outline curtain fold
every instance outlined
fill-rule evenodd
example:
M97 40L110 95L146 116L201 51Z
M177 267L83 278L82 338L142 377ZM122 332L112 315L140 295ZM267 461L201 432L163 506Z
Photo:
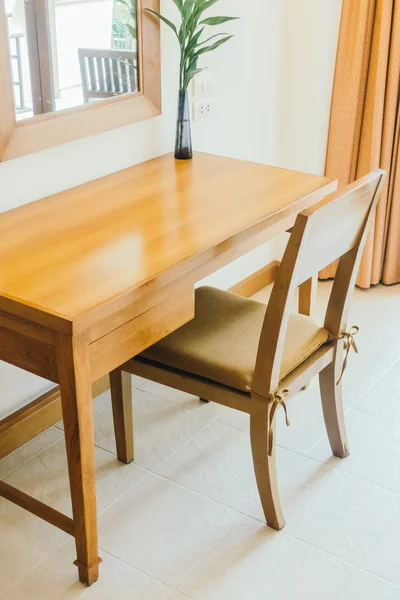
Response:
M389 175L378 206L376 218L368 239L357 282L360 287L367 288L380 282L391 284L400 282L400 154L399 150L400 130L399 96L400 84L400 0L343 0L343 6L333 96L326 168L326 175L338 179L340 188L380 166L387 171ZM332 265L321 272L321 279L334 277L336 265Z

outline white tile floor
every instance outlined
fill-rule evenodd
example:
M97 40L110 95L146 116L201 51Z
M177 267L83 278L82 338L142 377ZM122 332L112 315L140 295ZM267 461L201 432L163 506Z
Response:
M108 393L95 401L95 422L100 551L103 561L100 581L87 590L77 582L73 542L65 534L7 502L0 499L0 600L110 600L277 600L359 600L400 600L400 287L380 287L367 292L356 290L351 322L362 326L359 338L360 356L352 355L344 383L347 425L352 454L344 461L332 458L325 433L316 382L288 403L293 427L287 429L280 413L278 427L278 457L279 479L287 525L280 534L265 527L252 469L247 416L213 404L201 404L198 399L137 378L134 382L136 463L125 467L116 461ZM0 478L63 511L70 512L62 426L56 426L0 462ZM320 284L320 314L328 295L330 284ZM268 290L258 293L259 299L267 299Z

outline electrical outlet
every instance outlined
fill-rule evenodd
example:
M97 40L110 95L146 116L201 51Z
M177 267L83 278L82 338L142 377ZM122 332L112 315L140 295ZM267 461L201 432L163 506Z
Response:
M193 120L199 120L204 119L210 116L213 111L213 99L209 98L204 100L195 101L193 105Z
M202 99L206 99L212 96L214 92L214 76L212 72L207 69L193 78L193 96L198 100Z

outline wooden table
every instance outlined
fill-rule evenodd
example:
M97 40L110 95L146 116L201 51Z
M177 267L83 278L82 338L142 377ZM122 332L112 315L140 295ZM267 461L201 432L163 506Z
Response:
M23 507L75 537L80 580L89 586L97 579L100 560L98 553L91 384L194 317L194 287L196 282L292 226L297 214L334 190L337 184L323 177L198 153L192 162L176 162L168 155L0 215L0 359L60 384L73 513L73 520L0 481L0 495Z

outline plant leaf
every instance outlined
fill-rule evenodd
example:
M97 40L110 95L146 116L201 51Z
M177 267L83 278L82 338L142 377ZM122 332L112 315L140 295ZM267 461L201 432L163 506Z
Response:
M203 13L210 8L220 0L203 0L203 2L198 6L199 16Z
M198 24L200 18L203 13L214 4L220 0L197 0L196 5L192 13L191 19L188 25L191 32L194 32Z
M197 47L199 43L199 39L204 31L204 28L201 28L195 35L189 39L188 43L185 49L185 53L186 57L190 56L191 53L196 50L196 46Z
M129 32L129 33L133 39L136 39L137 35L137 32L135 27L130 24L127 24L125 25Z
M121 4L125 6L129 9L130 12L132 12L132 7L127 1L123 0L117 0L119 4Z
M185 0L184 4L183 5L183 16L187 18L191 15L195 6L196 0Z
M190 82L193 78L196 75L204 70L203 68L196 68L198 69L193 69L186 72L185 74L184 83L184 87L186 88L188 87Z
M201 41L198 45L199 50L201 46L211 41L211 40L223 35L226 36L230 35L228 33L224 33L220 32L222 33L218 33L208 38L203 41Z
M181 14L182 14L183 8L183 0L173 0L174 3L177 7Z
M197 5L194 11L193 12L194 28L196 28L200 18L203 13L209 8L217 2L220 0L203 0L199 3L197 3Z
M179 39L177 30L175 25L169 20L165 17L159 13L151 9L147 8L145 10L150 13L154 15L161 20L166 24L173 30L175 34L178 38Z
M202 25L207 25L214 26L218 25L223 24L229 21L237 20L240 17L233 17L223 16L221 17L210 17L203 20L201 22Z
M206 39L199 43L188 51L186 53L186 60L189 62L195 59L196 63L196 67L197 65L198 56L199 56L198 52L202 47L205 43L206 44L212 40L221 36L226 36L229 34L225 33L218 33Z
M205 53L210 52L216 49L228 41L233 37L235 36L231 35L228 35L221 39L210 45L199 49L194 55L197 58L201 55Z

